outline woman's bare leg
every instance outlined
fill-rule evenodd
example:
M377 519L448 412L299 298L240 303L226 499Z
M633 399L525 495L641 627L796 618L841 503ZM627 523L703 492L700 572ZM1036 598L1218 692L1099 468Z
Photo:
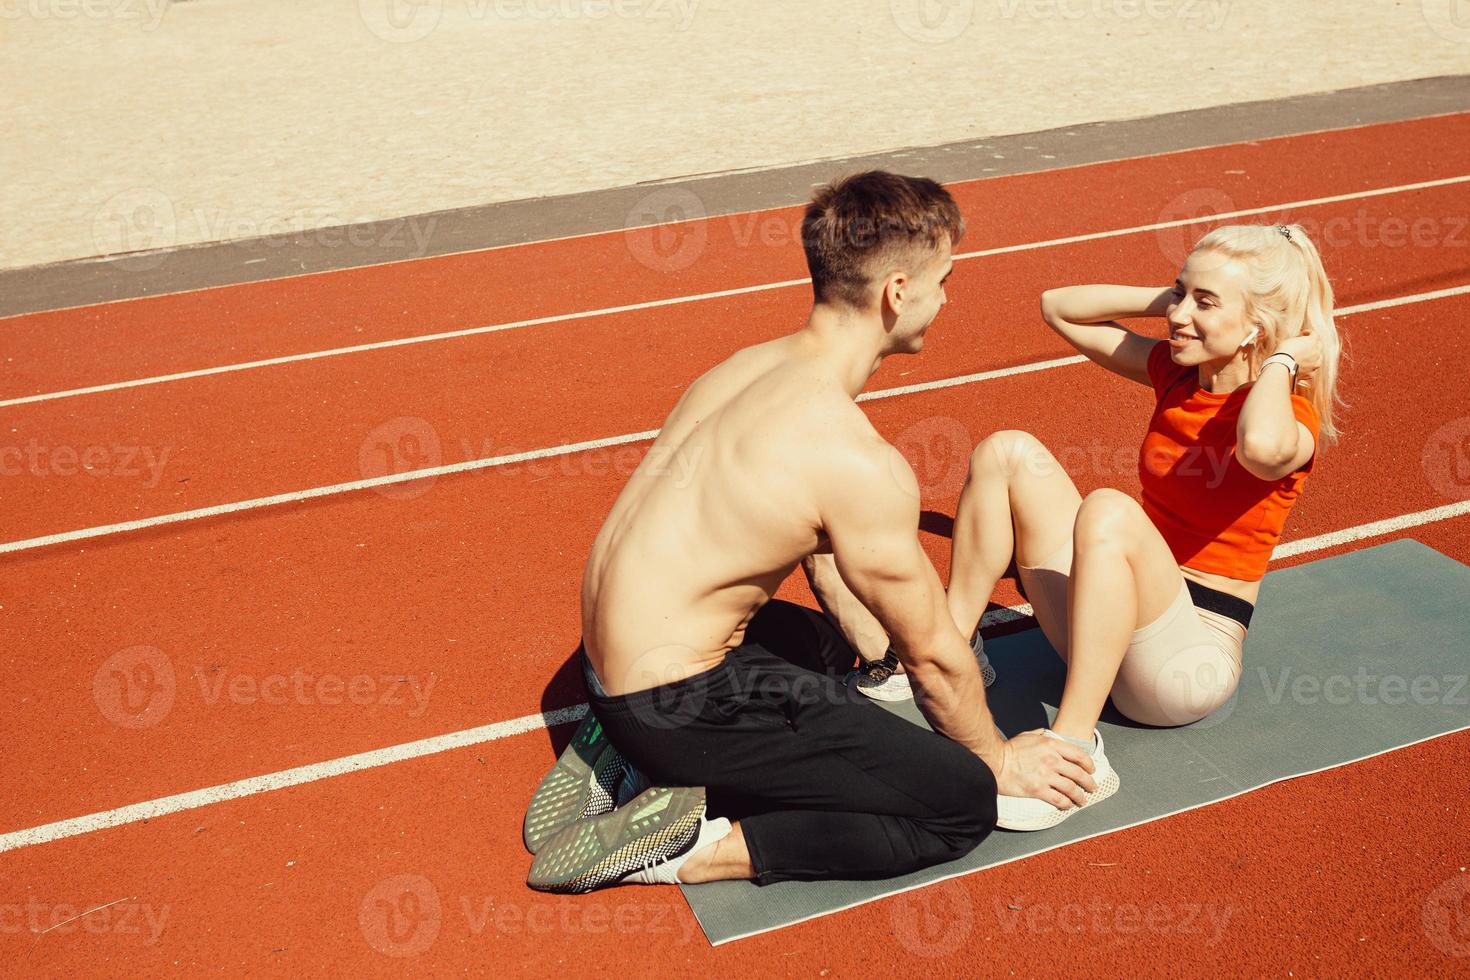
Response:
M986 438L972 453L969 474L957 507L952 543L951 573L947 596L949 610L961 634L968 638L975 630L998 581L1013 557L1021 564L1034 565L1044 561L1064 545L1073 532L1076 515L1082 503L1079 492L1061 465L1033 435L1008 429ZM1065 623L1066 610L1036 610L1038 619L1060 617ZM1048 636L1061 635L1045 621L1041 623Z
M1074 739L1090 739L1136 629L1153 622L1167 611L1179 593L1183 578L1168 545L1135 500L1117 490L1099 490L1089 495L1078 510L1073 535L1074 552L1069 597L1070 654L1063 698L1052 730Z

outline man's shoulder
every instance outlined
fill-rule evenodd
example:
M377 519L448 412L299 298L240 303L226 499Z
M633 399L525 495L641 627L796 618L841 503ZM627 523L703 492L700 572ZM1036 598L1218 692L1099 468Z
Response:
M899 451L883 438L851 398L840 392L833 398L814 398L811 410L805 413L794 435L806 449L802 457L815 484L828 492L824 496L833 501L864 502L898 493L917 496L917 484L912 469Z

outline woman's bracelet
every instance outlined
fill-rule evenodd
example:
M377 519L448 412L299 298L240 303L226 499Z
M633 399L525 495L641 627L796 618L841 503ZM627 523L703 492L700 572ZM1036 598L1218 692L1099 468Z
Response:
M1260 369L1263 373L1266 366L1273 364L1280 364L1288 369L1291 379L1291 385L1295 386L1299 368L1297 361L1289 353L1279 352L1267 358L1262 364Z

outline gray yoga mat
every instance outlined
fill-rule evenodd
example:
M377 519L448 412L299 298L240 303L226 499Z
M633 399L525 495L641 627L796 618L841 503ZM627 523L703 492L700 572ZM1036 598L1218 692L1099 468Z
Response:
M1251 627L1242 678L1236 696L1213 715L1185 729L1152 729L1134 725L1108 708L1100 725L1109 758L1123 779L1117 795L1048 831L1029 833L996 832L964 859L898 878L873 882L785 882L761 888L745 881L684 886L684 893L712 945L743 938L1226 799L1271 783L1335 767L1470 727L1470 569L1417 541L1401 540L1269 574ZM1037 629L987 642L987 652L1000 677L988 696L1000 727L1008 734L1048 724L1064 682L1062 665ZM892 707L914 722L923 723L912 702Z

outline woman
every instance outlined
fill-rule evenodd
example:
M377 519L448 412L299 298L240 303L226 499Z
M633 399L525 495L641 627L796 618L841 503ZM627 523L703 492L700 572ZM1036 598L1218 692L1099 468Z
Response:
M1083 499L1061 465L1034 437L1022 432L997 432L975 449L955 520L949 608L963 636L976 628L988 598L1013 556L1041 629L1069 667L1059 710L1049 734L1088 748L1096 761L1094 803L1117 791L1119 777L1106 760L1095 725L1109 695L1120 712L1143 724L1172 727L1200 720L1229 699L1237 685L1250 617L1269 558L1321 444L1335 440L1333 409L1340 345L1332 317L1333 297L1317 250L1300 226L1222 226L1199 241L1171 289L1106 285L1074 286L1045 292L1041 305L1045 322L1087 357L1117 374L1153 388L1157 401L1140 454L1141 503L1116 490L1101 489ZM1001 797L999 826L1026 831L1053 826L1075 810L1059 790L1044 800ZM1124 329L1117 319L1165 317L1170 339L1159 342Z

